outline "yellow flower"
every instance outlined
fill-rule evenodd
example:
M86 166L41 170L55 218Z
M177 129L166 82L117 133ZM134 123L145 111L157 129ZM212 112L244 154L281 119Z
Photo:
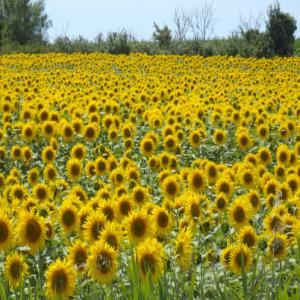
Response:
M60 208L59 213L59 217L60 223L63 229L66 233L69 233L76 230L78 225L79 220L78 216L77 209L70 201L71 200L65 200L61 207Z
M106 243L99 241L93 245L90 251L90 255L88 257L87 263L88 273L90 277L103 284L111 282L115 278L117 271L117 252L110 246Z
M220 129L216 129L214 133L213 139L215 144L220 145L224 145L226 142L227 135L225 131Z
M73 296L75 287L76 273L74 269L69 262L65 260L58 259L50 265L45 274L46 282L46 292L48 297L53 300L60 299L65 300L69 299L69 297Z
M287 245L287 239L285 235L281 234L276 234L269 240L268 245L268 247L270 255L274 258L282 258L286 255Z
M168 176L167 178L163 180L162 186L162 190L163 194L166 198L173 199L179 194L180 190L180 186L178 180L179 179L175 176Z
M17 229L17 235L21 245L29 247L32 254L35 254L39 249L43 247L45 240L45 235L46 231L44 219L39 216L33 214L25 211L23 211L19 218L19 221Z
M0 213L0 251L4 251L10 247L12 245L13 241L13 226L11 221L6 214L2 213Z
M68 250L68 261L70 261L71 265L79 272L81 273L86 271L86 266L88 255L88 249L86 245L79 239L77 240L76 240Z
M251 208L249 202L248 203L244 196L240 196L240 197L235 199L231 205L229 209L229 217L231 224L237 228L240 228L246 224L247 224L251 216Z
M85 240L92 244L98 240L99 240L102 229L103 230L106 223L106 219L105 215L101 212L97 210L96 211L92 211L87 217L85 222L83 225L83 235Z
M192 243L193 237L191 232L188 228L188 230L182 229L178 234L175 241L174 253L176 261L181 268L185 270L189 269L190 266L192 261Z
M82 166L79 160L75 159L71 159L67 161L67 166L66 164L68 178L75 181L79 179L81 177L82 167Z
M144 280L151 276L151 279L155 281L163 274L164 270L164 249L162 245L156 239L152 238L147 238L145 241L139 244L136 251L136 255L139 267L141 278Z
M154 227L153 229L153 224L147 215L144 211L139 211L137 212L133 212L126 218L125 222L125 226L129 240L133 242L138 243L142 241L147 237L151 237L153 235Z
M250 270L252 262L252 256L250 250L246 245L242 244L238 244L231 250L230 255L230 269L235 273L238 275L242 274L242 272L248 273Z
M6 257L5 266L5 275L9 283L13 288L18 288L16 287L21 286L24 281L25 278L28 273L28 266L24 258L21 254L15 253L11 253Z
M256 246L257 242L257 237L255 229L250 225L247 225L242 227L238 234L238 241L246 245L250 248L252 248Z
M169 233L172 227L172 218L170 214L165 208L158 206L152 211L152 214L151 219L155 226L155 231L158 236L163 236Z

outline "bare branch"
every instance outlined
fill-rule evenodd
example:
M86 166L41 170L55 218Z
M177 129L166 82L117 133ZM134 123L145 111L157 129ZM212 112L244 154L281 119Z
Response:
M189 24L194 37L196 39L206 40L212 36L214 30L215 22L216 21L214 15L215 15L215 11L212 4L213 3L207 2L201 7L197 7L193 10L191 12L188 19L189 20Z
M175 38L181 41L186 39L187 34L189 29L189 18L186 12L182 9L177 8L174 13L174 17L175 31Z

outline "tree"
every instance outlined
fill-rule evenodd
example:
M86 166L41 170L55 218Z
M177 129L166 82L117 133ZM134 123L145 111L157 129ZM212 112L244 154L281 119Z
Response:
M167 25L166 25L162 28L160 28L154 21L154 26L155 30L153 34L153 38L158 42L160 47L165 47L165 48L169 47L172 40L171 30L169 29Z
M206 1L202 7L196 7L194 10L193 9L189 15L189 25L193 34L195 40L199 40L200 39L204 41L211 37L212 33L213 34L215 22L216 21L214 15L215 15L215 11L212 4Z
M277 1L273 6L271 5L268 10L268 20L266 26L266 32L270 39L270 47L273 53L280 56L289 55L293 55L293 49L295 38L294 34L297 28L296 24L296 20L290 15L281 11L280 6Z
M48 18L48 16L45 12L45 5L44 0L40 0L33 2L29 0L0 0L0 23L1 37L2 41L10 42L15 43L22 45L32 43L37 43L45 41L46 37L46 33L47 29L51 26L51 22Z
M180 41L181 41L185 40L190 26L189 23L189 17L187 13L182 9L177 8L174 13L175 34L175 38Z

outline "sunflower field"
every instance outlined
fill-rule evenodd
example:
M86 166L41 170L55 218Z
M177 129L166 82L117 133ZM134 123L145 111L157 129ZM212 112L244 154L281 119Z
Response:
M300 287L300 58L253 59L247 58L160 55L150 56L142 54L115 55L95 54L3 55L0 59L0 299L210 299L299 299Z

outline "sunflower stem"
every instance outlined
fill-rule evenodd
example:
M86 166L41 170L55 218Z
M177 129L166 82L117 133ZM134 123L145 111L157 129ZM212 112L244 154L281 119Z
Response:
M248 299L247 296L247 276L245 272L244 265L244 255L242 250L241 252L242 268L242 281L243 287L244 299Z

